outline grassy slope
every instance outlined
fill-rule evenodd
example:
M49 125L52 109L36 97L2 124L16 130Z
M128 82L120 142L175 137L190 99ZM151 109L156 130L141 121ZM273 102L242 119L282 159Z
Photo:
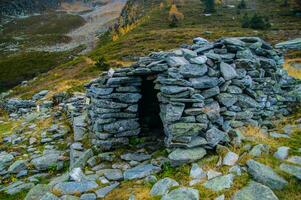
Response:
M165 3L165 7L160 10L159 5L145 16L136 28L113 42L110 36L106 35L101 38L99 45L93 52L87 56L93 60L97 60L99 57L103 56L111 62L111 67L116 67L118 63L125 64L129 64L128 61L133 61L135 56L143 56L153 51L157 51L175 48L184 43L191 43L192 38L198 36L204 37L213 40L225 36L259 36L273 43L298 36L301 25L300 17L294 17L288 8L279 7L282 1L278 0L274 1L264 0L249 1L249 9L243 11L238 15L236 9L223 8L222 6L218 6L218 12L210 17L205 17L202 13L203 8L199 0L185 0L183 4L178 5L179 9L185 16L184 20L175 28L170 28L168 20L168 7L165 0L160 0ZM58 80L64 79L66 88L78 87L78 84L82 84L90 79L95 77L102 71L92 66L92 62L85 63L88 60L81 57L75 61L63 65L45 75L40 75L41 78L34 82L28 87L17 87L14 94L21 96L27 96L45 87L45 81L51 80L47 86L49 88L62 88L56 87L58 82L55 77L59 76ZM252 8L256 8L257 13L268 16L273 25L270 30L262 31L257 31L250 29L243 29L240 25L240 21L244 13L254 13L256 11ZM75 72L80 74L69 74L70 67ZM266 8L269 8L269 12L266 12ZM57 92L61 89L53 89ZM77 80L80 76L80 81Z
M70 52L57 53L37 52L26 52L25 49L45 45L52 45L58 43L70 41L70 38L64 35L73 29L85 23L82 17L61 13L49 13L47 14L21 19L18 19L5 25L3 30L0 34L0 43L13 44L19 43L18 44L20 51L13 53L0 50L0 92L19 84L21 81L30 79L38 75L38 74L46 72L62 63L64 63L70 60L70 56L74 54L77 50Z

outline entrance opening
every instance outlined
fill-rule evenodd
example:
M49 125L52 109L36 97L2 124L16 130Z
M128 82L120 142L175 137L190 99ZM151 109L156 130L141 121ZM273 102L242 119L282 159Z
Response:
M153 81L154 81L155 77L143 77L141 88L141 93L142 97L140 101L139 102L139 119L141 130L141 136L153 136L158 140L163 140L164 138L164 131L162 122L160 116L160 109L159 102L157 96L157 91L154 89L155 85Z

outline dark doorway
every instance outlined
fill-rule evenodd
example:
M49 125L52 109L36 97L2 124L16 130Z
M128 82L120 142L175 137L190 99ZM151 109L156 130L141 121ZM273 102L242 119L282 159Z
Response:
M154 88L155 86L154 81L155 77L143 77L141 88L141 93L142 97L139 103L139 118L141 129L141 136L153 136L158 139L163 139L164 137L163 126L160 116L160 109L159 102L157 96L158 90L157 92Z

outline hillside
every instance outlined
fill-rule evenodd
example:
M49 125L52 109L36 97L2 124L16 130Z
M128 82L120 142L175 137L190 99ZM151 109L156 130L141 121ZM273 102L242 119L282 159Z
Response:
M27 18L15 19L0 31L0 199L7 200L59 199L151 200L301 200L301 50L291 50L277 49L274 44L296 38L301 38L301 16L294 0L289 0L285 7L282 0L246 0L246 5L238 10L239 0L217 1L214 9L209 14L207 6L199 0L128 0L117 19L116 14L125 1L121 0L92 1L120 6L99 14L103 7L97 7L92 11L79 4L65 4L61 7L70 11L48 12ZM63 51L47 51L72 44L72 33L79 33L76 42L84 42L76 48ZM109 29L95 33L95 23ZM83 38L81 33L87 33L91 38ZM108 23L100 24L108 19Z
M80 57L69 63L67 63L48 73L40 76L37 80L32 82L29 86L16 88L14 94L23 95L32 94L44 88L46 81L48 87L58 91L62 88L82 88L82 84L88 80L97 76L102 69L92 65L101 57L105 57L112 67L123 65L129 65L138 56L146 55L151 52L169 49L177 47L182 44L189 43L192 37L200 36L212 40L228 36L258 36L263 38L273 44L300 36L300 29L301 21L290 8L281 7L281 2L264 0L248 1L248 9L241 11L239 15L236 9L219 5L218 12L209 17L203 15L204 6L197 0L190 0L183 4L179 3L178 8L185 16L178 26L174 28L169 27L168 15L169 9L165 1L143 1L147 7L130 7L128 5L141 2L132 0L127 4L123 13L135 13L134 10L145 10L146 14L130 27L130 31L126 33L123 31L114 42L111 37L116 34L107 33L99 39L99 46L92 52L86 56ZM269 30L257 30L246 28L241 28L241 20L245 13L253 13L256 7L256 13L270 18L272 26ZM129 15L125 15L126 17L121 17L120 21L125 21L132 17ZM160 9L160 2L165 3L163 8ZM292 56L293 58L301 54L296 52ZM229 5L233 2L234 6L237 1L229 1ZM70 74L70 70L77 72ZM268 6L269 12L265 12Z

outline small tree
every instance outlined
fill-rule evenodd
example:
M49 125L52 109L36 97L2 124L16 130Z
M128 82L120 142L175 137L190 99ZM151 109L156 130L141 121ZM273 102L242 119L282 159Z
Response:
M205 7L204 10L205 13L211 13L216 11L215 8L215 0L201 0L203 3Z
M175 4L173 4L170 9L169 12L169 22L170 22L169 26L172 27L176 27L178 25L179 21L184 19L184 15L180 12L178 10Z
M237 7L239 9L246 9L247 7L245 0L241 0Z

